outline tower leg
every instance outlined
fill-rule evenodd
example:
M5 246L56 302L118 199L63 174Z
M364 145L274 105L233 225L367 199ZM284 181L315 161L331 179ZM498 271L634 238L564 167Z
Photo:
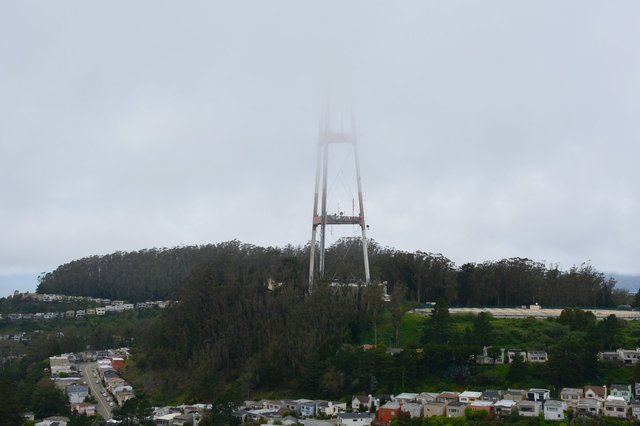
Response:
M327 185L328 163L328 143L324 141L323 145L322 190L321 221L320 250L319 273L319 277L323 277L325 270L325 246L326 236L327 214Z
M318 216L318 208L319 190L322 153L322 146L319 142L317 152L317 161L315 185L314 202L312 222L312 234L310 250L309 279L309 293L313 292L313 288L315 276L315 261L316 239L317 224L316 219Z
M357 143L354 139L353 143L355 162L359 204L360 214L360 224L362 236L363 254L365 273L365 284L369 286L370 280L370 275L368 255L368 247L366 235L366 227L361 179L359 157Z

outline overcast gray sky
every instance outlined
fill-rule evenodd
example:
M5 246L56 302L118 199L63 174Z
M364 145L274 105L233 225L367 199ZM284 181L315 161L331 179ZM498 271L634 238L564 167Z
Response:
M305 245L310 235L318 121L326 103L335 111L356 112L366 206L371 237L384 246L443 253L458 264L517 256L557 263L564 268L589 260L598 270L640 274L640 199L638 162L640 127L640 2L634 1L321 1L232 1L227 2L111 1L24 1L0 3L0 257L0 296L14 289L10 276L32 276L82 256L154 247L212 243L234 239L259 245ZM337 152L330 209L350 209L349 152ZM352 235L352 230L340 228L331 236Z

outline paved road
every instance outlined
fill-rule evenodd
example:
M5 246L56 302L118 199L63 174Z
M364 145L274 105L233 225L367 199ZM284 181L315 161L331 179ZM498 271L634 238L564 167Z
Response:
M84 375L91 390L91 393L98 402L97 407L98 413L106 420L112 419L112 414L111 409L107 400L101 393L104 389L101 384L97 384L94 382L98 379L93 376L97 366L97 363L87 363L82 366Z

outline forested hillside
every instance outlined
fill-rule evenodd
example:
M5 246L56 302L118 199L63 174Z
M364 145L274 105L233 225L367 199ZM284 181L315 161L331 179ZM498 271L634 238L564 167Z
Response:
M388 282L390 292L397 283L405 284L407 298L419 303L444 299L453 305L511 306L538 303L548 306L615 306L627 302L626 291L616 289L614 281L587 264L573 267L566 272L526 258L515 258L479 263L469 263L457 266L443 255L420 252L410 253L382 247L372 241L369 247L372 279L377 282ZM232 241L220 244L143 250L134 252L117 252L109 255L88 257L62 265L55 270L40 277L38 292L89 296L136 301L178 298L181 286L187 277L195 268L207 263L215 264L216 273L245 278L250 275L257 283L265 284L269 279L291 285L304 285L308 272L308 247L265 248ZM342 239L327 250L327 268L330 278L342 281L355 279L363 269L360 242L356 239Z

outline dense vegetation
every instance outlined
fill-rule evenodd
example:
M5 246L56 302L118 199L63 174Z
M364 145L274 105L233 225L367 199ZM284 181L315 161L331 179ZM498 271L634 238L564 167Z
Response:
M9 422L0 424L21 424L14 416L30 410L39 418L55 415L70 416L66 397L48 376L48 357L63 353L83 351L88 348L100 349L130 345L141 330L150 326L155 320L156 311L148 310L107 317L97 317L69 320L57 320L44 322L24 321L13 322L6 320L0 321L0 335L26 333L30 337L30 341L17 343L12 340L0 340L0 347L0 418ZM86 424L86 416L72 417L72 425ZM8 417L3 416L8 413L12 414ZM14 301L11 306L18 306ZM24 302L30 307L31 302Z
M594 315L569 308L558 321L523 320L509 332L522 331L516 338L501 338L493 329L495 321L487 315L450 317L444 297L429 320L405 314L415 301L416 288L395 280L389 305L382 310L379 285L359 289L333 286L324 281L312 295L307 295L304 276L287 277L286 272L272 269L268 272L249 261L252 252L237 244L228 256L218 256L192 272L181 288L180 303L163 314L157 323L138 339L136 348L136 366L129 371L146 390L157 395L214 400L220 397L236 399L258 393L287 390L299 395L322 397L338 397L357 392L396 392L406 389L442 388L446 386L501 387L528 384L556 388L592 380L599 383L610 374L596 362L596 351L618 347L623 324L614 317L596 324ZM523 349L543 349L550 352L552 359L546 366L525 366L518 370L499 368L478 368L468 360L486 345L528 345ZM593 296L607 292L608 282L586 265L562 275L567 277L563 285L594 289ZM265 283L275 270L286 284L270 292ZM420 259L426 264L429 256L396 253L388 258L393 267L393 258ZM386 346L400 346L405 350L395 356L387 353ZM377 348L365 351L358 344L378 342Z
M392 300L383 307L382 286L356 287L331 286L333 280L350 281L361 267L359 241L344 238L326 253L330 279L324 280L310 296L307 290L308 247L262 248L233 241L215 245L149 250L85 258L62 266L40 278L39 292L85 295L134 301L172 298L180 301L156 317L140 318L138 312L114 319L93 319L68 326L61 335L48 332L34 338L24 362L88 346L101 347L131 344L135 357L124 373L151 401L216 401L224 408L227 402L259 396L337 398L356 393L394 393L405 390L436 391L444 389L527 387L559 387L596 383L626 382L640 377L640 371L599 363L594 356L598 350L639 345L640 329L636 323L626 324L613 317L601 322L582 310L567 309L559 320L496 320L487 315L449 315L447 305L478 305L509 306L533 303L572 306L613 306L630 301L627 294L616 290L614 282L584 263L565 272L528 259L516 258L457 267L443 255L419 252L409 253L370 244L371 271L374 282L386 282ZM548 350L551 360L544 366L517 362L511 365L477 366L469 359L486 346ZM439 300L432 317L406 314L413 305ZM374 349L364 350L364 344L375 344ZM388 352L389 346L404 350ZM26 379L18 376L17 387Z
M566 271L524 258L513 258L476 264L468 263L458 267L443 255L420 252L410 253L382 247L372 241L369 247L372 280L379 282L389 282L391 289L397 282L406 285L406 297L411 301L424 302L445 299L452 305L517 306L536 302L549 306L615 306L629 301L626 292L615 288L615 280L607 278L587 264L573 267ZM39 278L38 292L88 296L135 301L179 298L180 288L191 272L200 266L214 261L221 274L251 276L255 283L264 283L270 279L293 286L303 285L308 273L308 247L264 248L233 241L221 244L144 250L135 252L117 252L109 255L88 257L65 264ZM360 242L356 239L341 239L327 251L326 263L329 277L346 282L355 278L354 271L363 271Z

